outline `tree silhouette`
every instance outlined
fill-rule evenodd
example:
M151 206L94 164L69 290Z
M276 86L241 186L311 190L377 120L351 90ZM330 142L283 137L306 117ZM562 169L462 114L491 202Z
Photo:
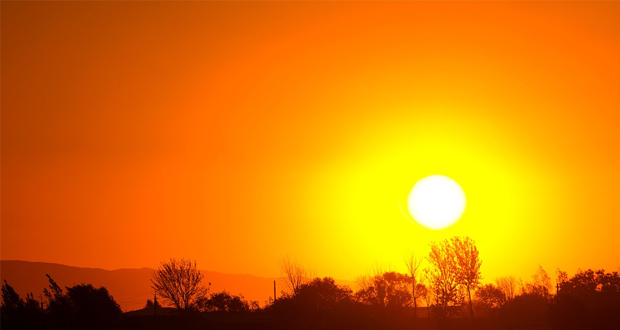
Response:
M430 282L440 313L440 317L447 317L449 312L449 307L460 305L463 299L459 291L459 286L458 267L454 245L449 240L445 240L438 243L433 241L431 244L431 250L428 257L429 265L427 272Z
M311 278L311 273L296 259L292 259L288 256L285 256L279 263L280 268L282 275L283 282L287 292L294 295L298 293L302 285L303 285L309 282Z
M209 298L203 300L198 303L201 309L205 311L236 312L246 312L250 310L250 304L244 299L242 295L232 295L225 291L210 294Z
M149 299L147 299L146 304L144 308L145 309L161 308L162 307L158 301L153 302L153 300Z
M505 302L508 302L514 299L517 294L518 286L519 288L519 283L517 279L513 276L509 276L505 277L501 277L496 279L497 287L503 294Z
M281 317L289 319L291 323L289 328L296 329L327 329L354 328L359 329L357 323L360 315L355 313L355 307L356 303L351 299L352 291L347 287L343 287L336 285L334 279L326 277L325 279L317 278L301 286L296 294L283 297L275 301L273 305L269 306L268 311L274 312Z
M2 306L1 304L2 312L2 316L8 316L16 314L20 312L25 306L24 302L13 288L12 286L8 284L6 280L4 280L4 284L2 286Z
M366 288L363 288L356 292L355 296L358 301L366 305L395 309L407 307L412 298L409 288L410 279L407 275L395 272L387 272L380 275L376 275L372 280L371 284L368 284Z
M551 295L551 288L552 290L551 280L546 271L540 265L537 271L532 277L532 282L525 283L523 287L524 294L536 295L544 298L549 299Z
M66 294L50 276L46 274L48 278L50 290L45 289L44 293L48 300L48 305L47 309L52 327L59 329L112 329L118 326L119 319L122 312L119 306L111 295L110 295L105 287L95 288L90 284L81 284L70 287L66 287Z
M419 283L420 281L420 277L419 273L422 261L422 259L417 257L413 252L406 257L405 262L411 281L414 312L414 318L417 318L417 299L422 296L420 290L426 291L425 287Z
M204 276L197 268L197 263L185 259L177 260L173 258L166 262L162 262L160 266L153 272L152 287L155 292L172 304L178 309L183 310L192 310L197 308L196 304L199 299L204 297L207 293L209 289L204 286L202 281Z
M506 302L504 293L495 285L491 284L482 285L478 290L476 295L481 304L485 307L489 309L495 309L500 307Z
M43 324L43 311L41 306L38 301L36 301L31 293L27 294L26 299L21 299L20 297L10 284L5 280L2 286L2 304L0 309L1 323L3 329L41 329Z
M113 298L104 287L95 288L90 284L80 284L72 287L67 287L67 296L73 310L73 316L78 328L88 328L111 329L122 313L119 305L115 302Z
M450 306L460 305L464 298L461 293L463 291L467 294L469 305L469 309L470 315L473 321L473 307L471 295L471 291L475 290L479 285L481 274L480 270L481 264L478 251L473 240L468 237L453 237L437 243L438 242L431 242L431 251L428 258L431 267L428 272L435 295L442 311L442 316L446 316Z
M301 304L307 307L314 306L321 308L330 308L343 301L350 299L352 292L348 287L341 287L335 284L334 279L326 277L322 279L316 278L310 282L302 286L294 298Z
M452 237L451 242L454 248L457 266L457 277L459 284L463 285L467 291L471 318L473 319L473 309L471 292L479 286L481 275L480 269L481 265L481 261L479 258L479 252L476 247L474 241L468 237L461 238L459 237Z
M49 283L49 291L46 287L44 290L44 295L48 301L47 312L49 313L51 325L56 328L69 328L73 319L73 309L69 300L61 288L52 278L48 273L47 275Z
M551 315L552 325L558 329L576 329L587 324L591 329L616 329L620 323L620 274L616 272L606 272L602 270L589 270L580 270L571 278L560 283L559 290L551 305Z

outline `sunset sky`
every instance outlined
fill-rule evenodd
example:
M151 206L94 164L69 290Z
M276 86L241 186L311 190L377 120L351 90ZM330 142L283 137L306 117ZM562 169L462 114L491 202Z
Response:
M153 267L169 257L196 259L200 269L261 276L279 276L278 260L290 254L319 275L351 280L377 266L404 271L403 257L410 251L427 256L430 242L458 235L474 238L480 251L484 282L510 274L527 280L541 264L553 277L556 267L573 274L578 268L619 269L620 253L620 2L4 2L1 9L2 57L1 258L51 262L107 269ZM406 205L407 195L417 180L436 173L448 176L460 183L468 200L463 218L448 229L433 231L411 221Z

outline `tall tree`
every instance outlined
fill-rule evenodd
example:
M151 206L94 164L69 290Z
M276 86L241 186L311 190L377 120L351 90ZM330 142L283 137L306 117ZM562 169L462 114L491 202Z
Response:
M437 243L431 242L431 251L428 258L431 267L428 272L434 292L437 298L437 302L441 306L445 316L449 306L457 305L461 303L463 299L461 292L463 291L467 293L469 304L470 314L473 320L473 308L471 296L471 291L475 290L479 285L481 274L480 270L481 264L478 251L473 240L468 237L463 238L459 237L455 237Z
M7 283L6 278L2 287L2 300L1 309L3 317L10 316L17 314L24 308L24 301L20 298L19 294L15 291L13 287Z
M408 286L410 281L408 275L395 272L386 272L380 275L376 275L367 285L356 292L355 297L358 301L366 305L378 307L386 307L396 309L403 308L409 305L411 300L411 295Z
M527 283L523 286L523 290L525 294L536 295L548 299L551 297L551 293L552 287L551 280L546 271L540 265L537 271L532 277L532 281Z
M459 237L452 237L451 242L454 248L457 266L457 274L458 282L466 289L468 297L471 317L473 321L473 309L471 292L477 288L480 284L481 274L480 268L482 263L479 257L479 251L478 251L474 241L468 237L461 238Z
M414 318L418 319L417 318L417 300L420 296L420 292L418 292L421 287L425 289L424 285L420 286L420 277L419 273L421 264L423 259L417 256L412 252L406 257L405 262L411 281L412 290L412 294L414 309Z
M174 305L177 309L186 310L191 310L196 308L197 301L205 296L208 291L203 282L204 275L197 269L196 261L192 261L184 259L178 260L173 258L166 262L162 262L160 266L153 272L152 287L156 293Z
M496 279L496 283L499 290L503 293L505 302L508 302L513 300L517 294L519 283L517 279L513 276L508 276L506 277L501 277Z
M281 260L279 264L282 276L283 281L286 289L289 293L294 295L298 293L302 286L310 281L311 277L311 273L296 259L291 259L290 256L286 256Z
M435 299L441 313L441 317L446 317L450 306L455 306L460 304L462 298L459 292L459 282L457 264L454 247L449 240L431 243L431 250L428 257L429 265L427 273Z

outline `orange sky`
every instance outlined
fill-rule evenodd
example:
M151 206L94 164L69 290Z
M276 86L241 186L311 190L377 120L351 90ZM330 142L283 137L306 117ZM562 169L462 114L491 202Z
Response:
M403 271L402 257L410 250L427 255L429 242L457 235L473 237L481 253L485 281L510 274L528 280L540 264L551 274L559 267L572 273L580 267L616 270L620 264L619 240L620 134L620 2L2 2L2 180L1 259L22 259L110 269L152 267L170 257L197 259L200 269L278 277L278 261L287 254L298 258L319 275L351 280L377 265ZM463 218L451 228L435 232L410 222L404 203L410 188L419 179L432 174L448 175L463 186L469 202Z

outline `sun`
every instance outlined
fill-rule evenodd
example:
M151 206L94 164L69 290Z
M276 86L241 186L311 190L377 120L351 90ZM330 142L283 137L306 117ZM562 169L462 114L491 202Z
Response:
M436 230L443 229L452 225L459 219L465 210L466 202L465 193L459 184L450 178L442 175L433 175L419 180L413 187L408 197L408 208L411 215L418 223L428 228Z

